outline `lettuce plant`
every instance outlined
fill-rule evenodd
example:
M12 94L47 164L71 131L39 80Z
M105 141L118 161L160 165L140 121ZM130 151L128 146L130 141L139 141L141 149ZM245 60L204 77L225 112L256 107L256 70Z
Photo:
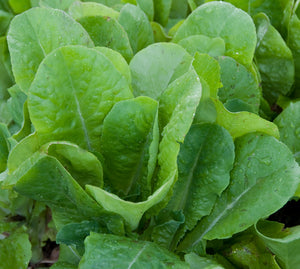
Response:
M23 1L5 0L0 3L0 112L0 268L23 268L44 266L47 259L44 246L54 241L59 247L59 260L52 259L52 268L229 268L296 268L300 260L300 221L291 226L288 221L281 223L272 214L289 206L290 201L297 201L300 196L299 140L300 136L298 79L300 32L298 0L255 1L138 0L58 1L39 0Z

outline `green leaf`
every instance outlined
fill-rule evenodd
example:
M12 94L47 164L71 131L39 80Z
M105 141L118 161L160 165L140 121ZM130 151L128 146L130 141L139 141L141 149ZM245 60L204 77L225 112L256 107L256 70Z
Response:
M92 47L93 43L89 36L80 24L77 23L63 11L49 8L33 8L15 17L12 20L7 37L8 45L11 57L12 67L16 82L25 93L27 93L30 86L41 61L50 53L55 49L67 45L83 45ZM49 36L49 30L51 33Z
M192 35L182 39L177 43L186 49L192 56L197 52L202 53L206 53L213 57L220 56L225 54L225 43L223 39L219 37L213 38L203 35Z
M223 128L217 125L207 124L201 125L193 125L180 148L180 152L178 158L178 179L173 188L173 195L166 209L171 209L174 211L182 211L185 217L184 230L192 230L198 221L204 216L209 215L214 205L216 200L228 185L230 180L230 172L233 166L234 158L234 146L233 141L229 133Z
M262 85L264 97L270 102L274 103L280 94L285 95L289 94L294 81L294 62L292 53L279 33L271 24L267 16L263 13L259 13L253 18L257 29L257 39L258 39L256 48L255 57L260 73L262 80Z
M25 0L21 1L17 0L8 0L9 4L12 9L14 13L18 14L23 12L26 11L26 10L31 8L31 5L30 0Z
M222 266L214 260L206 257L201 257L192 252L193 253L186 254L184 257L186 262L189 264L190 268L191 269L199 269L197 268L206 269L224 269L224 267Z
M87 3L76 1L70 7L68 11L69 14L76 20L85 17L101 16L105 16L116 19L119 17L119 12L118 12L111 8L105 5L100 3L90 2L85 2Z
M225 248L222 252L225 257L233 264L238 268L248 268L271 269L280 269L280 268L275 259L275 255L272 253L270 251L258 237L251 234L242 234L232 239L233 243L230 247Z
M182 47L176 44L168 43L157 43L147 47L135 55L129 65L132 73L132 82L133 92L135 96L148 96L157 100L170 83L185 73L189 68L191 64L192 58Z
M12 74L10 57L7 45L7 42L6 37L0 37L0 71L1 75L0 80L0 100L6 100L9 96L7 89L13 85L14 79Z
M247 70L244 66L235 61L233 58L227 57L218 57L218 61L220 65L221 69L221 79L223 87L218 90L218 95L221 101L226 105L226 103L235 99L241 100L244 103L249 106L252 112L257 114L259 110L260 100L261 94L259 86L253 74Z
M7 160L10 149L10 145L9 144L8 139L10 136L10 134L7 128L4 124L0 123L0 173L7 169Z
M135 54L142 49L153 43L154 43L154 39L152 29L148 19L145 13L138 7L130 4L127 4L121 9L118 21L127 33L131 47L133 51L133 54Z
M28 103L31 120L38 134L43 136L44 140L67 140L77 144L81 147L90 150L99 151L103 120L114 104L121 100L132 98L132 93L128 86L126 79L119 73L113 65L110 60L98 51L80 46L66 46L56 50L46 57L38 69L35 79L31 86Z
M196 227L184 240L181 244L181 249L194 248L202 239L221 239L230 237L234 234L244 230L256 223L259 219L264 218L275 212L287 202L295 192L300 180L300 169L288 147L273 137L257 133L252 133L239 138L235 140L236 156L234 167L231 173L231 181L229 186L221 195L217 200L215 205L210 215L204 218L198 223Z
M0 9L0 36L5 36L11 20L13 18L13 14L10 13Z
M113 64L118 71L125 77L127 81L129 86L131 86L131 74L130 69L126 61L120 53L112 49L105 47L95 47L94 49L100 52L108 58Z
M166 42L170 40L171 39L166 33L164 29L159 23L155 22L150 22L152 29L155 43L162 42Z
M153 99L146 97L140 97L133 99L120 102L116 104L104 120L102 137L100 142L101 146L101 152L104 158L104 171L107 178L107 184L112 187L115 193L123 197L134 197L135 199L140 196L142 200L146 199L152 192L151 186L152 184L151 180L155 169L159 140L158 117L158 103Z
M300 121L298 117L295 116L300 114L300 101L296 101L298 102L291 102L289 106L285 109L279 115L274 121L274 122L278 127L280 133L280 137L281 141L285 143L290 149L294 154L294 156L297 162L300 163L300 146L299 142L300 136Z
M252 61L255 49L256 41L256 35L254 23L249 15L243 11L226 2L214 2L210 3L204 4L191 13L175 34L173 41L177 42L191 35L204 35L211 38L220 37L225 41L226 50L225 55L230 56L246 66L250 65Z
M273 123L266 120L253 113L242 111L244 112L229 112L223 105L219 100L213 99L217 112L217 116L216 123L228 130L231 135L234 139L236 138L252 132L260 132L279 138L279 132L277 126Z
M296 226L291 228L284 228L284 225L280 223L268 221L259 221L255 227L258 235L264 242L270 251L271 251L275 254L279 264L282 268L286 269L290 269L297 268L300 262L300 258L298 252L300 245L300 226Z
M154 21L155 21L159 23L163 26L166 26L168 21L169 15L171 10L172 0L153 0L154 6Z
M159 188L143 202L132 202L123 200L116 195L112 193L106 191L98 187L87 185L86 188L87 193L95 199L98 203L102 207L109 212L115 213L123 217L128 225L130 230L135 230L138 226L141 219L145 212L162 201L166 196L170 189L174 181L175 173L172 173L169 178L166 178L165 183Z
M101 268L117 268L121 269L130 268L134 269L141 268L168 268L179 269L189 268L187 264L181 261L177 256L163 248L160 247L153 243L144 241L138 241L123 237L106 234L100 234L92 233L85 241L85 253L79 265L79 269L88 269L100 267Z
M149 21L153 21L154 15L154 5L153 0L137 0L137 3L138 7L144 11L147 16L149 20Z
M80 186L64 168L56 158L36 152L12 173L11 176L16 183L15 188L16 191L23 195L45 203L52 209L53 218L58 229L69 223L78 222L85 220L97 220L101 218L101 222L105 225L106 221L122 221L109 214L94 201L90 197ZM122 234L122 229L117 232Z
M17 84L8 89L8 91L10 95L11 96L7 102L9 110L15 123L17 123L21 127L24 119L23 110L24 104L27 98L26 94L23 93L20 88Z
M173 19L184 19L187 17L188 13L188 4L187 0L172 0L172 3L169 17Z
M83 254L84 250L84 239L89 235L92 230L92 232L103 233L107 233L108 231L97 222L95 221L82 221L84 222L76 223L71 223L64 226L59 230L56 236L56 242L59 244L74 245L79 252Z
M295 68L295 90L294 94L296 97L300 97L300 45L300 22L299 18L297 14L293 14L290 19L288 26L288 30L287 43L288 46L292 52L294 60Z
M95 155L78 147L77 145L66 142L58 141L54 141L42 146L41 151L45 152L47 155L55 157L72 176L83 189L87 184L90 184L101 187L103 186L103 175L102 166L100 162Z
M20 269L24 269L28 268L32 253L31 252L31 245L27 233L19 231L20 232L14 232L8 237L0 241L0 255L1 267L3 268Z
M47 7L51 8L60 9L66 11L67 11L72 4L78 0L63 0L65 1L57 0L39 0L39 6L42 7Z

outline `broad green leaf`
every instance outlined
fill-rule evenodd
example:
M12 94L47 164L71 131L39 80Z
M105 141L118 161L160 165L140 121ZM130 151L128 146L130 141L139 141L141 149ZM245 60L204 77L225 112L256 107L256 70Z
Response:
M75 1L70 7L68 11L69 14L76 20L77 20L84 17L99 16L106 16L112 18L117 19L120 13L111 8L105 5L100 3L90 2L83 2ZM71 1L73 0L68 0Z
M89 36L82 26L76 22L63 11L49 8L33 8L15 17L12 20L7 37L8 45L11 57L12 67L16 82L25 93L27 93L30 86L41 61L50 53L55 49L67 45L84 45L89 47L93 47L93 43Z
M230 237L234 234L242 231L254 224L260 219L268 216L276 211L286 203L293 195L299 183L300 177L300 169L288 147L273 137L259 133L252 133L239 138L235 140L236 155L234 167L231 173L231 181L229 186L221 195L217 200L215 205L210 215L204 218L198 223L196 227L184 240L181 244L181 249L193 248L204 239L221 239Z
M130 197L134 200L139 197L143 200L147 199L152 192L152 184L151 180L156 164L159 139L158 118L158 102L148 97L137 97L137 98L120 102L115 105L105 119L103 125L103 130L100 143L101 145L101 153L104 158L104 171L107 185L112 187L113 192L122 197Z
M300 21L298 16L294 13L291 17L288 25L288 29L287 44L290 49L292 52L294 60L295 68L295 90L294 94L296 97L300 97L300 45Z
M279 33L271 24L267 16L263 13L259 13L253 18L257 29L257 39L258 39L256 47L255 58L261 75L263 92L264 96L269 102L274 103L280 94L285 95L289 94L294 81L294 62L292 53Z
M77 144L81 147L90 150L99 151L103 120L114 104L121 100L132 98L132 93L128 86L126 79L119 73L113 65L110 60L98 51L80 46L66 46L56 50L46 57L38 69L35 79L31 86L28 103L31 120L38 134L42 135L46 140L67 140Z
M131 47L133 51L133 54L135 54L142 49L153 43L154 43L154 39L152 29L149 21L145 13L138 7L130 4L127 4L121 9L118 21L127 33Z
M171 39L166 33L164 29L159 23L155 22L150 22L152 29L155 43L156 42L166 42L170 40Z
M100 225L100 223L95 221L82 221L84 222L76 223L71 223L64 226L58 232L56 236L56 242L59 244L74 245L78 251L82 254L83 254L84 250L84 239L89 235L91 231L93 232L102 233L106 233L108 232L106 228Z
M213 38L203 35L192 35L178 41L178 44L185 48L193 57L196 52L202 53L206 53L213 57L224 55L225 55L225 43L223 39L219 37Z
M225 1L231 3L235 6L242 9L250 15L253 16L261 12L265 13L270 19L272 25L285 37L286 31L286 27L290 18L292 8L294 0L241 0L227 0ZM207 0L204 2L210 2L216 0Z
M0 75L1 73L0 82L0 100L6 100L9 96L7 90L7 89L13 85L14 79L12 74L10 58L9 52L8 50L6 37L0 37Z
M25 196L32 198L32 199L46 203L52 210L54 220L58 229L69 223L78 222L85 220L96 220L102 218L102 222L105 226L105 221L110 221L110 215L93 200L89 196L63 167L56 158L35 152L36 153L24 162L23 162L21 166L10 175L16 181L15 190ZM119 232L122 233L121 229Z
M279 264L282 268L287 269L292 269L297 267L300 263L299 251L300 243L300 226L296 226L291 228L284 228L284 225L280 223L268 221L267 220L258 222L255 228L258 235L264 242L270 251L271 251L275 254Z
M228 130L232 137L235 139L248 133L255 132L260 132L276 137L274 138L279 138L279 131L277 127L274 123L267 121L255 114L250 112L231 112L227 110L224 106L219 100L213 99L214 104L217 111L217 116L216 123Z
M106 6L110 7L114 7L114 6L119 4L120 2L120 0L93 0L93 2L94 2L105 5ZM81 2L91 2L91 0L84 0Z
M10 6L14 13L18 14L23 12L26 11L26 10L31 8L31 5L30 0L25 0L21 1L17 0L8 0Z
M294 156L297 162L300 163L300 145L299 141L300 137L300 121L297 115L300 115L300 101L296 101L298 102L291 102L289 106L285 109L279 115L274 121L274 122L278 127L280 133L280 137L281 141L285 143L290 149L294 154Z
M179 257L151 242L133 240L128 238L105 234L100 234L92 233L85 241L85 253L79 265L79 269L102 268L117 268L122 269L129 268L134 269L143 268L147 269L148 268L156 269L161 268L184 269L189 267L186 263L182 262Z
M9 144L8 139L10 136L10 134L7 128L4 124L0 123L0 173L4 171L7 167L7 160L10 149L10 145Z
M175 19L184 19L187 17L188 13L188 1L186 0L172 0L172 3L170 13L170 18Z
M224 40L226 49L225 55L230 56L246 66L250 65L252 61L255 49L256 41L256 35L254 23L249 15L243 11L226 2L213 2L211 3L207 3L202 5L192 12L175 34L173 41L177 42L191 35L204 35L213 38L219 37Z
M39 6L42 7L47 7L51 8L60 9L66 11L67 11L70 6L77 0L44 0L39 0Z
M223 128L217 125L209 124L193 125L180 148L180 152L177 160L178 164L178 179L173 188L173 195L167 207L174 211L182 211L185 217L184 230L192 230L198 221L204 216L209 215L214 205L216 200L228 185L230 180L230 172L233 166L234 158L234 146L233 141L229 133Z
M138 6L139 7L144 11L147 16L149 20L149 21L153 21L154 17L154 5L153 0L138 0L136 1Z
M86 188L87 193L95 199L103 208L109 212L115 213L123 217L128 225L130 230L134 230L137 228L142 217L147 210L159 203L165 198L169 191L174 181L175 173L174 173L170 175L171 176L164 181L167 181L143 202L136 202L136 203L124 200L120 198L116 195L112 193L106 191L98 187L87 185Z
M234 265L238 268L249 268L270 269L280 269L280 268L275 259L275 255L272 253L270 251L258 237L251 234L243 234L243 233L232 240L233 244L229 247L225 248L222 252L225 257Z
M153 0L154 6L154 21L155 21L159 23L163 26L166 26L168 22L169 15L171 10L172 0Z
M162 135L162 139L159 146L158 164L160 168L157 181L155 183L155 189L159 188L159 187L170 179L172 175L176 177L172 179L172 184L176 181L178 172L177 159L180 149L180 143L183 143L184 139L190 128L198 105L201 97L202 89L198 75L192 67L191 70L170 84L163 94L160 99L159 117L163 128ZM167 203L171 196L172 192L171 190L163 203Z
M1 268L22 269L27 269L32 255L31 250L31 245L27 233L19 231L14 232L8 237L0 241L0 254Z
M8 108L8 105L6 100L1 100L0 98L0 122L8 126L11 124L13 119L11 114Z
M22 126L23 120L24 120L23 111L24 104L27 98L26 94L24 94L24 91L23 93L17 84L8 89L8 91L11 97L9 98L7 102L9 110L15 123L16 123L20 126Z
M148 96L154 99L158 99L159 97L172 81L173 81L188 71L192 61L192 57L179 45L170 43L157 43L149 46L136 54L130 63L130 67L132 74L132 82L133 92L135 96Z
M41 151L45 152L47 155L55 157L72 176L83 189L86 184L90 184L101 187L103 186L103 175L102 166L100 162L95 155L78 147L77 145L66 142L60 141L55 141L42 146Z
M128 83L128 85L131 85L131 74L130 69L126 61L120 53L112 49L105 47L95 47L94 49L100 52L106 56L113 64L118 71L125 77Z
M201 257L192 252L190 253L185 255L184 257L186 262L189 264L190 268L191 269L199 269L197 268L206 269L224 269L224 267L222 266L214 260L206 257Z
M0 36L5 36L11 20L14 16L12 13L5 11L0 9Z
M122 54L123 57L129 62L133 55L132 49L130 43L128 36L126 32L119 22L115 19L111 17L105 16L85 16L77 19L77 21L84 27L91 37L96 46L102 46L110 48L117 51Z
M217 60L207 54L203 54L197 53L194 55L194 59L192 64L199 77L205 80L209 87L209 92L205 93L204 91L202 96L206 98L212 97L213 98L217 98L218 94L218 89L222 87L221 78L221 71L220 66Z
M250 107L250 111L257 114L259 110L260 100L261 94L259 86L253 74L247 70L244 66L240 64L230 57L218 57L218 61L220 65L221 69L221 79L223 87L219 89L218 94L221 101L225 104L236 99L240 100L244 103Z

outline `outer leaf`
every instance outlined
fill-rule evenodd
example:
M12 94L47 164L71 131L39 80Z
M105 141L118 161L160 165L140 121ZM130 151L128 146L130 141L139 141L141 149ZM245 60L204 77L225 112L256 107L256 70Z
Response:
M153 0L154 6L154 20L164 26L167 24L171 8L172 2L172 0Z
M295 67L295 85L296 87L294 95L299 98L300 94L300 45L300 21L298 16L295 13L291 16L288 27L288 31L287 44L291 50L293 54L294 61Z
M127 81L129 86L131 85L131 73L128 65L126 61L120 53L112 49L105 47L95 47L95 49L105 55L113 64L118 71L125 77Z
M69 223L78 222L85 220L95 220L100 218L101 216L103 225L110 218L105 210L95 203L84 191L80 186L54 157L46 156L43 154L36 153L22 164L11 176L13 178L17 181L15 188L17 192L38 201L46 203L52 210L54 220L58 229ZM118 233L123 233L120 229Z
M231 182L228 188L225 190L217 201L210 215L202 219L195 228L185 239L181 244L181 248L195 247L202 239L228 238L234 234L244 230L254 224L260 219L268 216L283 206L294 193L299 183L300 177L300 169L288 148L282 143L270 136L255 133L243 136L236 140L236 156L234 168L231 173Z
M178 44L185 48L192 56L197 52L202 53L206 53L213 57L220 56L225 54L225 43L223 39L219 37L213 38L203 35L192 35L178 41Z
M121 199L116 195L94 186L88 185L86 186L86 190L106 211L118 214L123 217L131 230L135 230L137 228L140 221L145 212L155 205L161 202L165 198L171 187L174 181L175 173L172 173L169 178L166 178L165 183L151 195L150 195L146 201L134 203L135 202L126 201Z
M299 142L300 136L300 122L299 117L295 116L300 114L300 101L296 102L291 102L289 106L274 120L274 122L278 127L280 133L280 137L281 141L285 143L290 149L294 154L294 156L297 162L300 163L300 146Z
M279 132L277 127L274 123L267 121L255 114L248 112L239 112L233 113L224 108L223 104L218 100L214 99L215 106L217 111L217 116L216 123L228 130L231 135L234 139L236 138L252 132L261 132L279 138Z
M68 140L77 144L86 149L99 151L101 131L103 120L114 104L118 101L131 98L132 95L125 78L118 72L110 61L102 54L94 50L79 46L66 46L56 50L47 57L40 66L30 90L28 105L31 119L36 131L46 139L51 140Z
M30 0L19 1L17 0L8 0L9 4L12 9L14 13L19 14L17 13L21 13L25 11L31 7L30 4Z
M227 57L219 57L218 59L221 69L221 79L223 87L218 90L218 95L220 99L223 103L229 102L237 99L250 106L252 113L258 113L259 109L261 94L259 86L253 74L247 70L244 66L235 61L233 58Z
M9 96L7 92L7 88L11 87L13 85L14 79L12 73L11 66L10 57L7 45L6 37L0 37L0 71L1 75L0 80L0 99L6 100Z
M196 269L200 268L205 269L224 269L224 267L219 264L215 261L206 257L201 257L192 252L192 253L187 254L184 256L185 260L189 265L191 269Z
M26 94L30 86L41 61L50 53L55 49L67 45L83 45L92 47L93 43L86 31L68 15L62 11L54 9L42 8L33 8L15 17L11 23L7 38L12 64L13 72L17 83ZM48 34L50 30L52 34Z
M101 46L108 47L117 51L122 54L125 59L129 62L133 55L132 48L131 48L127 33L117 20L113 18L105 16L87 16L77 19L77 20L86 30L89 34L94 42L96 46Z
M154 15L154 5L153 0L137 0L137 5L144 11L147 16L149 20L149 21L153 21Z
M185 229L192 230L198 221L204 216L209 214L217 198L229 184L230 176L230 172L233 166L234 158L234 145L230 134L224 129L217 125L205 124L203 125L193 125L180 148L180 152L178 158L178 180L174 185L172 198L167 208L176 211L182 210L185 217Z
M31 250L31 245L27 233L23 232L16 232L11 234L7 239L0 240L0 255L1 267L3 268L20 269L24 269L28 268L28 265L32 255Z
M129 40L130 44L134 54L135 54L142 49L153 43L154 43L154 39L152 29L148 19L145 13L138 7L130 4L126 4L120 11L120 15L118 21L123 27L127 33Z
M92 2L87 2L87 3L76 1L70 7L68 13L76 20L77 20L84 17L99 16L106 16L112 18L117 19L119 15L119 12L118 12L104 4Z
M151 185L152 176L155 168L159 141L158 116L158 103L153 99L146 97L138 97L138 98L117 103L104 120L103 131L101 139L101 152L104 158L105 174L107 178L107 184L121 197L128 196L141 197L142 200L146 199L152 192Z
M300 226L296 226L291 228L284 228L284 224L274 222L266 221L260 221L256 226L256 231L258 235L264 242L268 248L275 254L278 261L282 268L287 269L297 268L300 263L300 258L298 252L300 245Z
M287 46L285 42L275 28L270 23L268 18L265 14L261 13L254 17L254 21L256 25L258 42L255 54L255 58L261 75L263 92L266 99L270 102L275 102L280 94L285 95L289 93L294 82L294 64L292 52Z
M7 167L7 160L10 149L10 145L9 144L8 139L10 136L10 134L7 128L4 124L0 123L0 173L4 171Z
M179 269L189 268L187 264L181 261L178 257L153 243L144 241L138 241L123 237L106 234L100 234L92 233L85 241L85 245L86 251L79 265L79 269L87 269L100 267L101 268L118 268L122 269L129 268L135 269L140 268L151 268L155 269L162 268L170 268Z
M66 11L67 11L71 4L75 2L77 0L63 0L65 1L57 0L40 0L39 3L40 7L48 7L52 8L59 9Z
M20 127L22 124L24 119L23 114L23 110L24 104L27 98L27 97L21 90L17 84L16 84L8 90L11 97L10 98L7 102L8 106L9 109L15 123L17 123Z
M225 41L226 47L225 55L229 56L235 59L239 62L247 66L251 64L253 58L256 42L256 38L255 27L251 18L248 14L228 3L224 2L213 2L211 3L203 4L194 11L191 14L181 26L176 33L173 41L177 42L191 35L205 35L212 38L216 37L220 37Z
M170 83L182 75L189 69L192 59L192 58L181 46L170 43L157 43L152 45L151 45L136 54L130 63L130 67L132 74L132 84L134 95L139 96L143 95L148 96L154 99L158 99L161 94L167 87L169 83Z
M77 182L80 186L84 188L86 184L90 184L101 187L103 186L103 175L102 166L100 162L95 155L89 152L82 149L76 145L66 142L59 141L55 142L51 142L45 145L41 149L41 151L44 151L47 155L55 157L72 176Z

